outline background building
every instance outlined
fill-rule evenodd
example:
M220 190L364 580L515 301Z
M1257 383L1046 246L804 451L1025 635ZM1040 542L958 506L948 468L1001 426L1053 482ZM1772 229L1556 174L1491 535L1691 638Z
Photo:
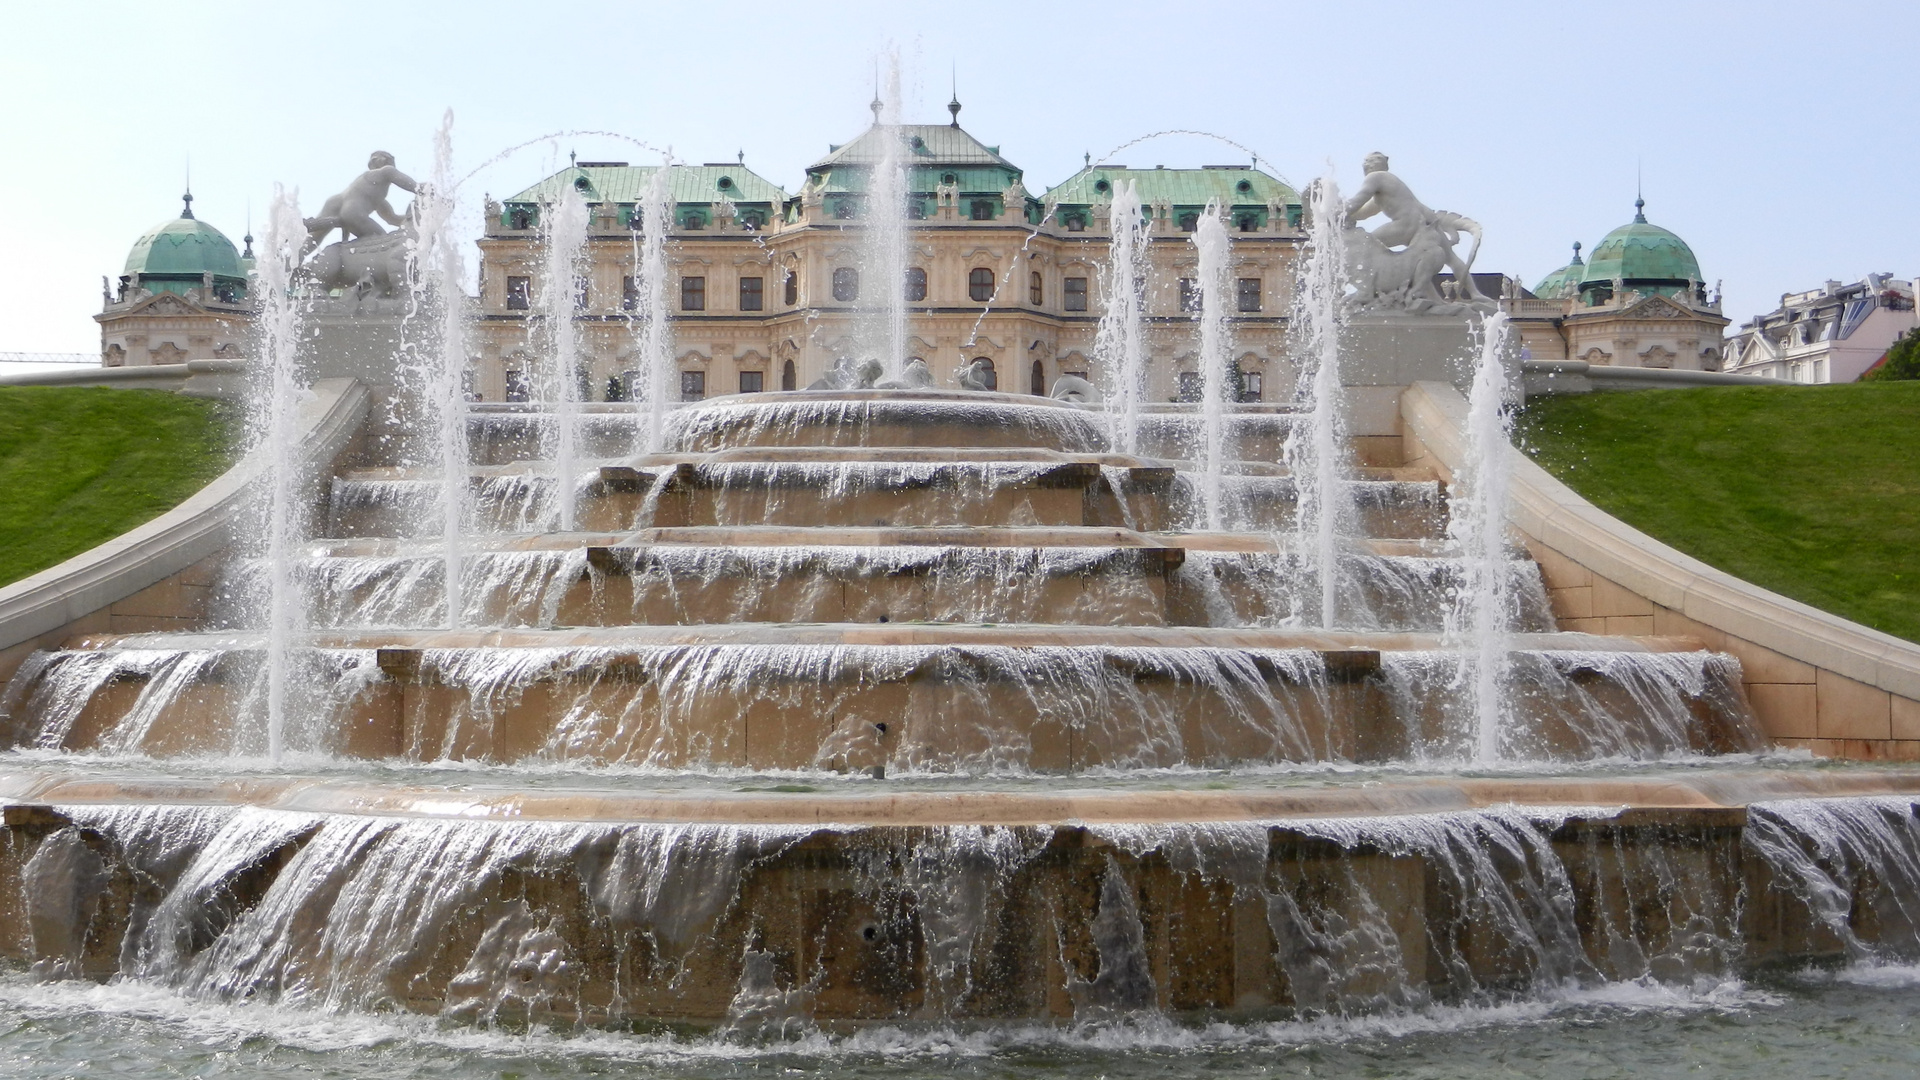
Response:
M193 217L190 192L183 196L183 212L147 231L132 247L116 286L103 279L103 311L94 317L101 327L101 363L106 367L185 363L190 360L239 357L245 354L252 312L246 291L252 263L251 236L245 238L248 248L243 255L220 230Z
M1132 182L1152 215L1147 298L1151 398L1173 400L1195 367L1194 249L1189 236L1210 201L1224 207L1233 234L1231 332L1245 396L1272 398L1292 391L1284 344L1296 252L1301 241L1299 196L1287 183L1245 165L1173 170L1091 164L1041 197L1028 193L1022 170L957 125L958 102L951 125L875 125L810 166L798 194L791 194L738 163L671 167L670 298L682 398L807 386L843 359L883 358L868 344L875 288L902 288L907 306L908 355L926 361L940 386L953 387L957 368L981 358L990 362L1000 389L1043 394L1064 372L1097 378L1092 343L1105 302L1102 279L1110 236L1108 210L1118 186ZM582 383L601 397L636 367L635 228L634 206L659 166L579 162L488 209L482 257L476 389L486 401L523 396L541 363L542 212L569 186L591 207L586 278L575 290L581 354L571 359ZM907 164L907 260L903 282L874 282L867 237L874 220L869 198L873 167L888 156L885 140L900 140L895 159Z
M1830 280L1818 289L1782 295L1779 307L1744 324L1728 341L1729 370L1804 383L1854 382L1883 356L1895 341L1916 326L1914 283L1885 274L1871 274L1852 285Z
M1571 262L1544 277L1528 295L1524 289L1504 300L1531 360L1578 360L1598 365L1714 371L1723 368L1723 331L1729 321L1721 313L1719 296L1707 294L1696 255L1681 237L1646 220L1642 199L1636 199L1634 220L1608 233L1583 262L1576 242Z

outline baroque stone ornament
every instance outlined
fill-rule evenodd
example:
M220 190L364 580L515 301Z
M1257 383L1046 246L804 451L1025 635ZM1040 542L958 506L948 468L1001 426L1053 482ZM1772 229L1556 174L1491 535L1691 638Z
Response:
M1387 155L1375 151L1364 160L1365 179L1345 206L1350 277L1357 291L1351 301L1359 308L1403 311L1412 314L1460 315L1493 311L1496 305L1477 290L1470 271L1482 237L1481 225L1469 218L1449 211L1435 211L1420 201L1405 182L1389 171ZM1452 271L1457 298L1442 296L1435 278L1444 269ZM1382 214L1388 221L1369 232L1356 223ZM1473 245L1463 257L1456 249L1464 233L1473 237Z
M367 169L341 192L325 200L319 215L304 220L309 235L303 253L310 253L337 228L345 238L320 250L303 267L304 274L319 288L349 290L359 297L393 298L406 283L407 248L415 233L413 216L425 189L395 167L393 155L379 150L370 155ZM393 209L386 196L393 186L416 195L415 203L404 217ZM389 233L375 217L397 228Z

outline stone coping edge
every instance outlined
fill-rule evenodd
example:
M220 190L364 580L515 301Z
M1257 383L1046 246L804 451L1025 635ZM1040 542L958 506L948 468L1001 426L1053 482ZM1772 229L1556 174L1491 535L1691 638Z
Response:
M1753 803L1788 799L1905 796L1920 800L1920 772L1802 769L1637 777L1437 778L1306 788L1254 790L1113 790L888 792L879 780L873 793L746 791L704 793L420 786L291 777L209 778L92 778L54 771L0 771L0 812L9 824L64 805L230 805L319 814L511 821L839 826L843 827L1247 822L1459 812L1502 807L1599 809L1611 818L1634 810L1726 811Z
M1600 510L1522 453L1513 450L1510 522L1524 534L1648 600L1705 625L1798 660L1909 699L1920 699L1920 646L1772 592L1692 558ZM1402 417L1407 429L1450 474L1465 458L1467 402L1456 389L1445 383L1419 382L1402 395Z
M148 522L46 570L0 589L0 649L9 648L56 630L157 583L220 551L228 543L230 522L243 507L254 483L267 470L269 450L258 448L173 509ZM302 459L328 461L338 455L358 432L369 408L369 391L352 379L331 379L318 382L296 413Z

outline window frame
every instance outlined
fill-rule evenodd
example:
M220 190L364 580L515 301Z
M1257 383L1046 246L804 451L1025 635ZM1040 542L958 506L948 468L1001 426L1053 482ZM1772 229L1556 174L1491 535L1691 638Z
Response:
M764 393L766 372L755 369L738 371L739 393Z
M706 372L701 370L681 370L680 375L680 401L685 402L695 402L704 400L706 393Z
M706 275L680 275L680 310L696 312L706 310Z
M909 303L925 302L928 295L928 275L923 267L909 267L905 272L905 281L903 287L903 297Z
M997 276L991 268L983 267L975 267L970 270L968 278L968 290L970 299L977 303L991 303L997 291Z
M1029 292L1030 306L1039 307L1044 306L1044 281L1042 273L1038 270L1030 271Z
M1236 279L1236 311L1240 313L1260 313L1263 309L1263 296L1264 282L1262 277L1242 277Z
M531 309L531 277L527 275L509 275L505 280L504 306L506 310L527 311Z
M1085 312L1089 310L1090 287L1090 278L1083 276L1064 278L1063 301L1063 310L1070 312Z
M738 295L739 311L764 311L764 278L759 276L741 276L738 280Z
M860 273L857 267L844 266L835 268L832 272L832 296L836 303L857 303L860 295Z

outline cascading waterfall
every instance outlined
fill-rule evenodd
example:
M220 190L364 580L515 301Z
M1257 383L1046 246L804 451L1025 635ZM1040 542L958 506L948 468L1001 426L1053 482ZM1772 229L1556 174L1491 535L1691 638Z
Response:
M667 409L675 372L673 331L669 322L666 241L674 209L671 191L672 156L668 154L650 179L635 213L640 214L642 227L638 247L636 307L640 324L639 369L644 386L631 393L635 409L643 413L641 448L648 453L660 453L665 447Z
M1344 425L1341 410L1340 338L1345 324L1347 281L1344 206L1332 169L1309 188L1308 254L1297 289L1293 323L1300 328L1301 388L1295 395L1304 407L1305 424L1293 427L1285 447L1285 461L1299 488L1294 531L1298 550L1313 551L1319 592L1318 625L1331 628L1338 623L1339 538L1348 531L1350 514L1341 450Z
M1127 180L1114 191L1109 210L1110 248L1104 275L1105 308L1098 326L1094 349L1110 419L1110 443L1123 454L1141 453L1140 408L1146 393L1146 352L1142 334L1143 297L1148 270L1146 224L1135 181Z
M1510 329L1507 315L1496 312L1485 317L1481 327L1482 346L1468 400L1467 450L1463 469L1454 477L1457 493L1450 504L1449 539L1462 555L1464 578L1448 613L1447 634L1465 653L1458 682L1467 697L1476 735L1474 759L1482 764L1496 761L1502 753L1502 733L1506 729L1508 645L1513 605L1507 568L1506 521L1511 468L1508 407L1510 390L1505 365Z
M457 208L456 183L452 168L452 112L449 108L435 137L435 158L432 187L422 195L413 259L419 273L420 293L436 318L433 351L422 360L417 392L423 407L420 411L423 428L433 433L439 478L437 506L446 613L449 627L459 627L464 610L462 558L467 524L473 511L467 470L471 459L467 427L466 384L468 355L467 326L461 303L462 259L452 225Z
M294 639L302 623L303 602L295 565L304 531L303 465L298 444L297 410L306 389L299 358L303 299L294 293L293 275L302 258L307 231L298 208L297 194L276 186L263 239L263 256L256 261L255 282L260 311L256 325L258 362L252 390L252 436L255 447L267 449L263 564L267 568L265 616L266 646L270 667L265 699L267 751L276 764L282 756L287 725L288 690Z
M1226 428L1231 343L1228 338L1227 311L1231 246L1222 210L1215 201L1200 216L1192 240L1198 259L1198 360L1202 391L1199 459L1202 478L1202 501L1206 528L1217 531L1225 527L1225 497L1223 480L1229 449Z
M862 325L861 344L863 351L877 356L890 377L901 372L907 358L907 326L905 288L910 236L906 214L907 170L903 145L900 60L896 51L888 54L884 79L877 90L874 126L880 155L869 167L863 258L866 279L861 292Z
M573 532L575 520L578 425L582 395L578 370L578 330L575 319L580 291L588 221L587 206L581 194L568 184L553 203L543 208L544 282L542 301L547 362L542 396L554 415L554 472L556 478L560 531Z

